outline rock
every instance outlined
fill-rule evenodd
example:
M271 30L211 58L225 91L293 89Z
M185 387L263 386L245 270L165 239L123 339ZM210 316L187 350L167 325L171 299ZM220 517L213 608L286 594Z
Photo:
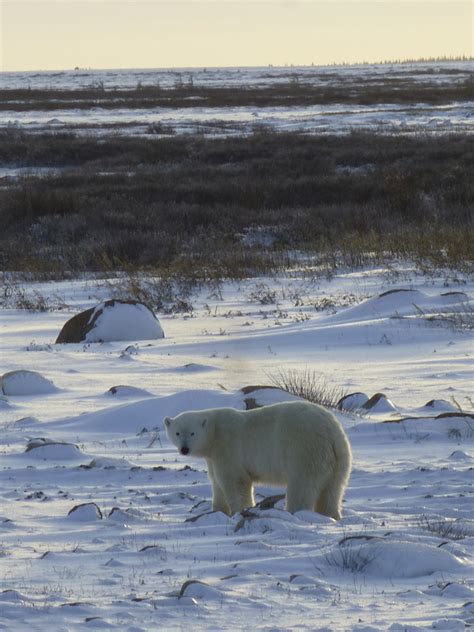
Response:
M446 400L440 399L432 399L425 404L421 409L421 410L425 409L429 409L430 411L449 412L454 412L459 411L453 404Z
M396 408L392 402L387 398L385 394L381 393L377 393L371 397L362 407L363 410L367 410L378 413L385 412L389 412L396 411Z
M178 598L182 599L183 597L192 598L200 600L216 600L222 601L223 595L219 590L200 580L191 579L184 582L179 591Z
M55 386L52 381L46 378L37 372L28 370L15 370L5 373L0 379L0 389L4 395L17 396L44 394L54 393L58 390Z
M65 323L56 340L56 344L65 343L94 342L104 342L130 340L159 339L165 336L158 320L150 308L140 302L131 300L126 301L111 299L76 315Z
M378 298L382 298L391 295L401 293L418 292L415 290L404 288L396 288L384 292L380 294L379 294Z
M69 518L79 521L90 521L102 519L103 515L100 509L96 503L90 502L89 503L85 503L74 506L67 514Z
M364 393L360 392L354 392L343 397L338 401L337 405L337 409L347 411L353 411L361 409L369 400L368 396Z
M28 441L25 453L29 453L29 455L35 458L46 460L67 460L76 459L82 456L82 452L76 444L52 440L45 438L36 438Z
M448 458L451 460L462 461L471 461L473 460L471 456L467 453L461 450L455 450L450 454Z
M136 387L124 385L119 385L115 386L112 386L105 394L114 396L118 398L137 397L152 397L153 394L143 389Z
M269 389L276 389L277 387L269 385L250 385L241 388L241 392L246 395L254 392L258 390Z
M302 399L276 386L268 385L250 385L241 388L240 391L246 396L243 400L247 411L264 406L277 403Z

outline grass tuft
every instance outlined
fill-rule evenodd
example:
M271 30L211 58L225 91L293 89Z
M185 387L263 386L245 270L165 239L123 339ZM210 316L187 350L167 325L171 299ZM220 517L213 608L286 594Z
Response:
M337 403L349 393L340 386L329 384L326 378L322 375L313 370L307 368L303 370L291 369L280 369L278 373L268 375L272 385L288 393L328 408L337 409Z
M423 513L416 521L416 526L422 529L438 536L442 538L446 538L450 540L460 540L466 538L471 532L464 520L456 519L441 519L430 517Z

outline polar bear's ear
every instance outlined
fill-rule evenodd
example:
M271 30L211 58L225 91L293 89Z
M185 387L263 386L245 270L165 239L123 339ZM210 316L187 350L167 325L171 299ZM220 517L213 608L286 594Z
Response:
M166 427L169 427L171 423L171 421L172 421L170 417L165 417L164 419L164 423Z

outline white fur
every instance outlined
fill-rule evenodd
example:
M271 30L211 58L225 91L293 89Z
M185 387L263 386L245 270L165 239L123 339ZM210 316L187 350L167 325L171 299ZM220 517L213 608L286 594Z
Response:
M351 466L351 449L345 433L337 419L327 410L317 405L306 402L286 402L263 407L248 411L240 411L226 408L187 412L164 420L168 436L181 453L206 458L213 494L212 509L231 515L255 504L253 493L253 482L287 486L286 507L288 511L313 510L340 520L342 497L349 478Z

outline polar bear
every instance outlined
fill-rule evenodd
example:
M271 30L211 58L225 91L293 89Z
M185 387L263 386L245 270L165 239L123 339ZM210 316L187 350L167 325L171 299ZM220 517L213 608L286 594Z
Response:
M341 501L351 471L351 448L345 432L333 414L318 405L302 401L294 401L265 406L247 411L224 408L185 412L173 418L165 417L164 422L168 437L181 454L205 458L212 487L212 509L230 515L254 505L253 482L286 486L286 509L290 512L301 510L312 510L339 520L341 516Z

